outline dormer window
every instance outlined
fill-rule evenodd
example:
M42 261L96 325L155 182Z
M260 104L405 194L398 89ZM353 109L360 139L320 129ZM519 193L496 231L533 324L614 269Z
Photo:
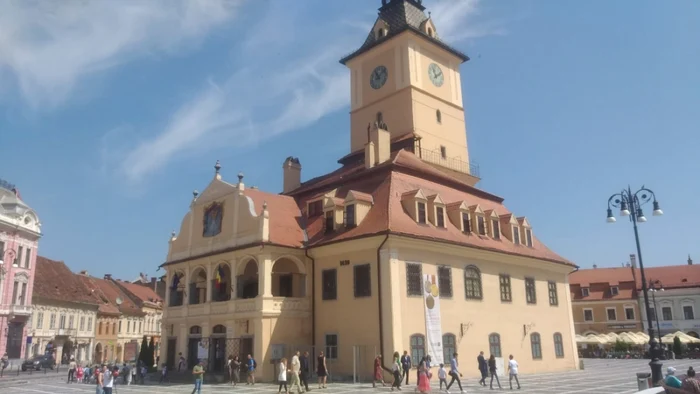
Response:
M344 216L344 223L346 228L351 228L356 226L355 213L355 204L351 204L346 206L345 205Z
M501 237L500 232L500 224L499 219L492 219L491 221L492 225L493 239L497 239L498 241Z
M479 235L485 236L487 235L485 219L482 215L477 215L477 226Z
M512 227L513 237L513 243L517 245L521 244L520 239L520 231L518 226L514 226Z
M619 287L617 286L612 286L610 289L611 294L612 296L616 296L619 295Z
M468 213L464 212L462 214L462 231L465 233L470 233L471 231L471 220Z
M530 229L526 229L525 231L526 239L526 243L528 247L532 247L533 245L532 234L532 230Z
M325 231L326 233L330 233L334 231L334 226L335 222L334 213L333 211L327 211L325 214Z
M309 202L308 205L307 215L308 217L312 217L323 214L323 201L321 200L316 200L318 201Z
M421 224L426 224L427 220L426 215L426 204L423 202L417 202L417 222Z
M583 288L581 288L581 293L582 297L588 297L589 295L589 288L585 287Z
M377 32L377 39L380 39L386 36L387 34L386 29L380 28Z
M437 227L445 228L444 213L444 208L442 207L437 207L436 210L436 223Z

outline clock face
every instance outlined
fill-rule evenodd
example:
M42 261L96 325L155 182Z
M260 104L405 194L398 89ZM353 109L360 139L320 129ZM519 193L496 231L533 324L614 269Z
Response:
M380 89L386 82L388 78L388 71L386 67L381 65L375 68L370 77L370 86L374 89Z
M437 64L433 63L432 62L429 66L428 71L429 76L432 83L437 87L439 87L443 85L444 81L444 75L441 69Z

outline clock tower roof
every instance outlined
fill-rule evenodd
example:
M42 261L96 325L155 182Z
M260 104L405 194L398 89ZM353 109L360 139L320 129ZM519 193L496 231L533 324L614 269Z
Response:
M436 45L450 52L465 62L469 60L468 56L446 44L438 38L437 34L431 33L425 29L425 25L430 21L430 16L425 14L425 8L422 4L422 0L382 0L382 5L379 9L377 22L382 21L386 24L386 30L379 34L373 29L369 34L367 38L360 48L340 60L340 64L345 64L352 59L382 43L406 31L411 31L422 36Z

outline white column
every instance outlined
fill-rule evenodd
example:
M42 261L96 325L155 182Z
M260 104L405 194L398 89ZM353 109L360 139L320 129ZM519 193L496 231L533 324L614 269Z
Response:
M272 277L271 278L272 270L272 265L273 263L272 258L269 254L257 255L258 265L258 271L259 279L258 284L259 292L259 296L266 297L271 297L272 295L271 291Z

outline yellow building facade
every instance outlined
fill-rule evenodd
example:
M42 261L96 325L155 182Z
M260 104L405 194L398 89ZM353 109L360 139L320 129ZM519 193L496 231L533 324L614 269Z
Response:
M578 365L568 275L576 266L550 250L536 238L528 218L516 216L503 205L503 199L475 187L479 179L477 168L469 162L459 66L469 58L441 41L436 27L418 0L385 0L370 34L359 50L341 60L351 72L350 153L339 160L340 169L301 183L301 162L292 156L283 163L283 195L246 187L241 173L237 182L224 182L218 161L213 178L201 194L196 191L178 232L173 232L165 264L167 287L162 329L164 362L175 367L180 353L192 367L198 358L206 360L213 372L223 371L228 355L252 356L256 359L258 379L275 380L273 361L296 350L309 351L313 362L323 350L333 378L370 378L374 356L381 354L387 368L393 353L407 351L417 359L430 354L434 365L459 352L464 376L475 376L478 351L495 355L502 366L510 353L519 361L522 374L575 369Z

